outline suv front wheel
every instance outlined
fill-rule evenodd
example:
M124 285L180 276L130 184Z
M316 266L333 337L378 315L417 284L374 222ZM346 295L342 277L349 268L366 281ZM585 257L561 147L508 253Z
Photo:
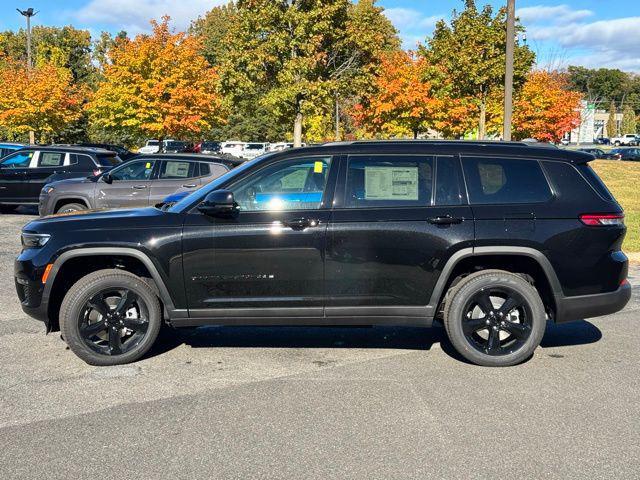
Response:
M465 358L475 364L485 366L510 366L518 364L529 358L542 339L546 324L546 316L543 303L536 289L521 276L501 270L486 270L469 275L454 286L448 295L444 310L444 324L449 338L456 350Z
M150 349L157 337L162 323L162 316L159 300L150 286L142 279L128 272L114 269L96 271L87 275L74 284L65 296L60 309L60 327L63 337L72 351L90 365L103 366L125 364L139 359Z

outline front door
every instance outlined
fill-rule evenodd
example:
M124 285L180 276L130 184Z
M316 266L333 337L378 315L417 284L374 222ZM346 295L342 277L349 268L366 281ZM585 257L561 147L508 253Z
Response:
M108 177L103 176L96 187L96 192L95 196L96 208L128 208L145 207L149 205L149 196L151 180L155 162L154 160L145 159L143 160L136 160L128 162L111 170ZM104 180L108 178L110 182Z
M0 202L17 203L27 203L31 201L28 188L27 179L27 172L34 156L34 151L19 151L2 159L0 163Z
M184 275L190 316L194 318L229 317L322 317L324 301L324 258L325 236L330 214L327 204L332 192L332 158L324 156L280 160L252 173L228 187L234 194L239 207L237 218L213 218L195 211L189 214L185 224L183 246Z
M466 201L458 157L436 157L428 155L353 155L348 158L339 176L335 207L327 234L326 275L326 316L331 317L382 317L389 316L416 317L431 317L435 313L430 303L432 291L445 264L456 248L472 245L474 230L472 212Z

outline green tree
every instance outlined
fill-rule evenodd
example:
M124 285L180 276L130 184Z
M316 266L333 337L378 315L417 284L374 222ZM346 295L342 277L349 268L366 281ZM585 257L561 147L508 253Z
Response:
M569 66L568 70L570 86L571 88L584 94L587 98L604 104L613 100L621 103L632 87L632 79L629 74L618 69L609 69L605 68L595 69L590 69L580 66Z
M609 114L608 119L606 124L607 130L607 134L610 138L618 135L618 132L616 116L617 112L615 102L611 99L609 110Z
M222 86L229 102L235 104L248 99L258 102L270 113L273 122L293 126L293 142L300 145L304 121L316 137L324 135L324 128L330 120L336 95L352 96L354 85L361 81L360 73L379 49L394 43L385 36L395 37L395 31L386 20L381 22L382 13L370 0L357 8L348 0L241 0L236 3L236 11L225 39L228 46L224 51L219 67ZM370 24L371 31L364 36L366 15L377 20ZM378 31L383 28L387 33Z
M202 45L202 53L209 63L214 66L219 64L227 51L229 47L226 39L236 14L236 8L234 2L229 3L215 7L204 15L193 21L190 27L190 33L200 37Z
M465 0L465 8L461 13L454 10L450 24L442 20L437 23L432 37L428 40L427 45L419 47L419 52L448 80L448 94L457 99L470 98L477 105L478 117L478 137L482 139L486 136L487 114L487 100L503 85L505 72L506 26L506 8L501 8L495 15L492 6L486 5L481 11L477 8L474 0ZM535 54L525 45L516 45L514 53L514 88L519 88L523 83L535 60ZM519 23L516 27L516 32L523 32L523 28Z
M636 115L634 109L628 104L626 104L623 109L622 115L621 130L621 134L623 135L625 134L636 133Z

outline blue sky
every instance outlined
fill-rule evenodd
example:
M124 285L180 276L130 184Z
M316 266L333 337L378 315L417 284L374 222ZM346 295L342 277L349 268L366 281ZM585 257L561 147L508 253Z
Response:
M527 29L527 42L537 54L539 63L545 67L563 68L571 64L579 64L591 67L615 67L640 73L640 0L515 0L519 15ZM173 18L176 28L185 28L191 20L224 0L0 0L0 29L15 29L23 25L23 18L15 11L15 7L33 7L40 12L34 19L35 24L58 25L72 24L78 28L85 28L96 34L103 30L114 32L121 30L134 34L148 29L148 20L167 13ZM400 31L405 47L412 48L430 34L438 18L449 18L454 8L462 8L463 0L379 0L379 5L386 7L386 13ZM507 1L478 0L478 5L489 3L497 7Z

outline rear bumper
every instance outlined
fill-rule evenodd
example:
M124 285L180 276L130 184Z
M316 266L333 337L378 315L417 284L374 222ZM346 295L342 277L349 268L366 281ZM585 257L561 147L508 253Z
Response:
M556 316L555 320L559 323L601 316L611 314L622 310L630 300L632 289L630 283L625 281L616 291L598 294L577 296L556 298Z

